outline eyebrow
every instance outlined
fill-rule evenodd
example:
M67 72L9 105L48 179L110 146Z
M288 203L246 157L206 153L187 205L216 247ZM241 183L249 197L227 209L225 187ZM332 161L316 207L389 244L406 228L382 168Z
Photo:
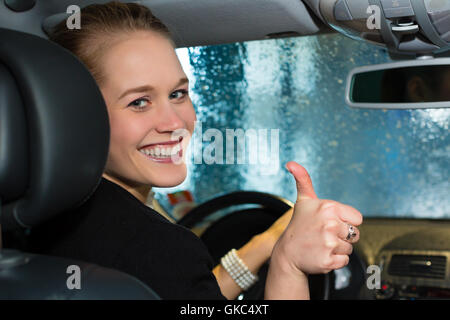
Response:
M183 77L185 78L181 78L178 82L175 87L177 87L187 83L189 83L189 81L187 77Z
M132 93L137 93L146 92L150 91L154 89L152 86L144 85L145 86L141 86L129 89L122 93L118 99L119 100L128 95ZM182 77L174 87L177 87L189 82L188 78L184 77L183 79Z
M128 95L132 93L137 93L150 91L154 88L153 87L146 85L142 86L141 86L133 88L127 90L123 93L122 93L118 99L119 100Z

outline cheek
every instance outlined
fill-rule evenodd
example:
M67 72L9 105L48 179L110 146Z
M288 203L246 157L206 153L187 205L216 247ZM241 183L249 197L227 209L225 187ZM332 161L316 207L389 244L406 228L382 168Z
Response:
M145 135L145 129L141 122L126 116L125 112L121 112L120 114L116 113L112 113L109 117L110 121L110 137L111 135L110 147L111 151L118 150L128 149L133 148L134 150Z
M189 132L192 134L194 129L196 118L196 114L193 106L192 103L189 103L185 108L184 107L180 113L180 117L182 118L186 125Z

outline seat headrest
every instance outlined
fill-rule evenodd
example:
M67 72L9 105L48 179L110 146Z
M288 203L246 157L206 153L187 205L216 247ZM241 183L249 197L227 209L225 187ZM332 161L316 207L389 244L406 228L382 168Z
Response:
M27 228L35 226L59 213L66 211L80 204L92 194L99 182L106 163L109 144L109 125L107 111L104 101L95 81L81 62L68 51L57 45L37 36L0 28L0 223L3 229L11 229L19 226Z

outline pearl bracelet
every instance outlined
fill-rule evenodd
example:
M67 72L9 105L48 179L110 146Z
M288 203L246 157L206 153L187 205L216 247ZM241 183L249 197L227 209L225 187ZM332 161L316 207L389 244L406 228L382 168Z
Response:
M245 291L255 284L258 280L258 276L254 275L248 268L243 261L239 257L235 249L231 249L225 256L221 258L221 264L226 271L228 272L232 279L236 282L239 287Z

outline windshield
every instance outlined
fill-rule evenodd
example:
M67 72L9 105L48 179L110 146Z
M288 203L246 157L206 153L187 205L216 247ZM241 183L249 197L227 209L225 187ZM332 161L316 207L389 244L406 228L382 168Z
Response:
M309 170L317 195L321 198L333 199L353 206L368 217L450 218L450 191L449 180L450 158L449 133L450 109L406 110L370 110L352 109L346 106L344 98L346 76L351 69L358 66L390 62L389 56L383 49L335 34L229 44L225 45L177 49L177 53L191 82L191 95L200 125L195 131L205 139L205 132L210 128L223 133L223 144L227 144L226 129L265 130L278 136L278 141L267 138L270 147L279 144L279 149L273 148L268 152L277 153L278 169L271 173L266 170L268 164L244 162L240 164L212 163L205 160L189 165L190 171L187 180L177 188L156 189L159 201L165 201L164 193L187 189L192 192L198 204L224 193L239 190L253 190L271 193L295 201L296 190L293 178L284 168L286 161L295 160ZM191 153L205 152L212 140L207 137L200 149ZM247 152L254 150L247 145Z

